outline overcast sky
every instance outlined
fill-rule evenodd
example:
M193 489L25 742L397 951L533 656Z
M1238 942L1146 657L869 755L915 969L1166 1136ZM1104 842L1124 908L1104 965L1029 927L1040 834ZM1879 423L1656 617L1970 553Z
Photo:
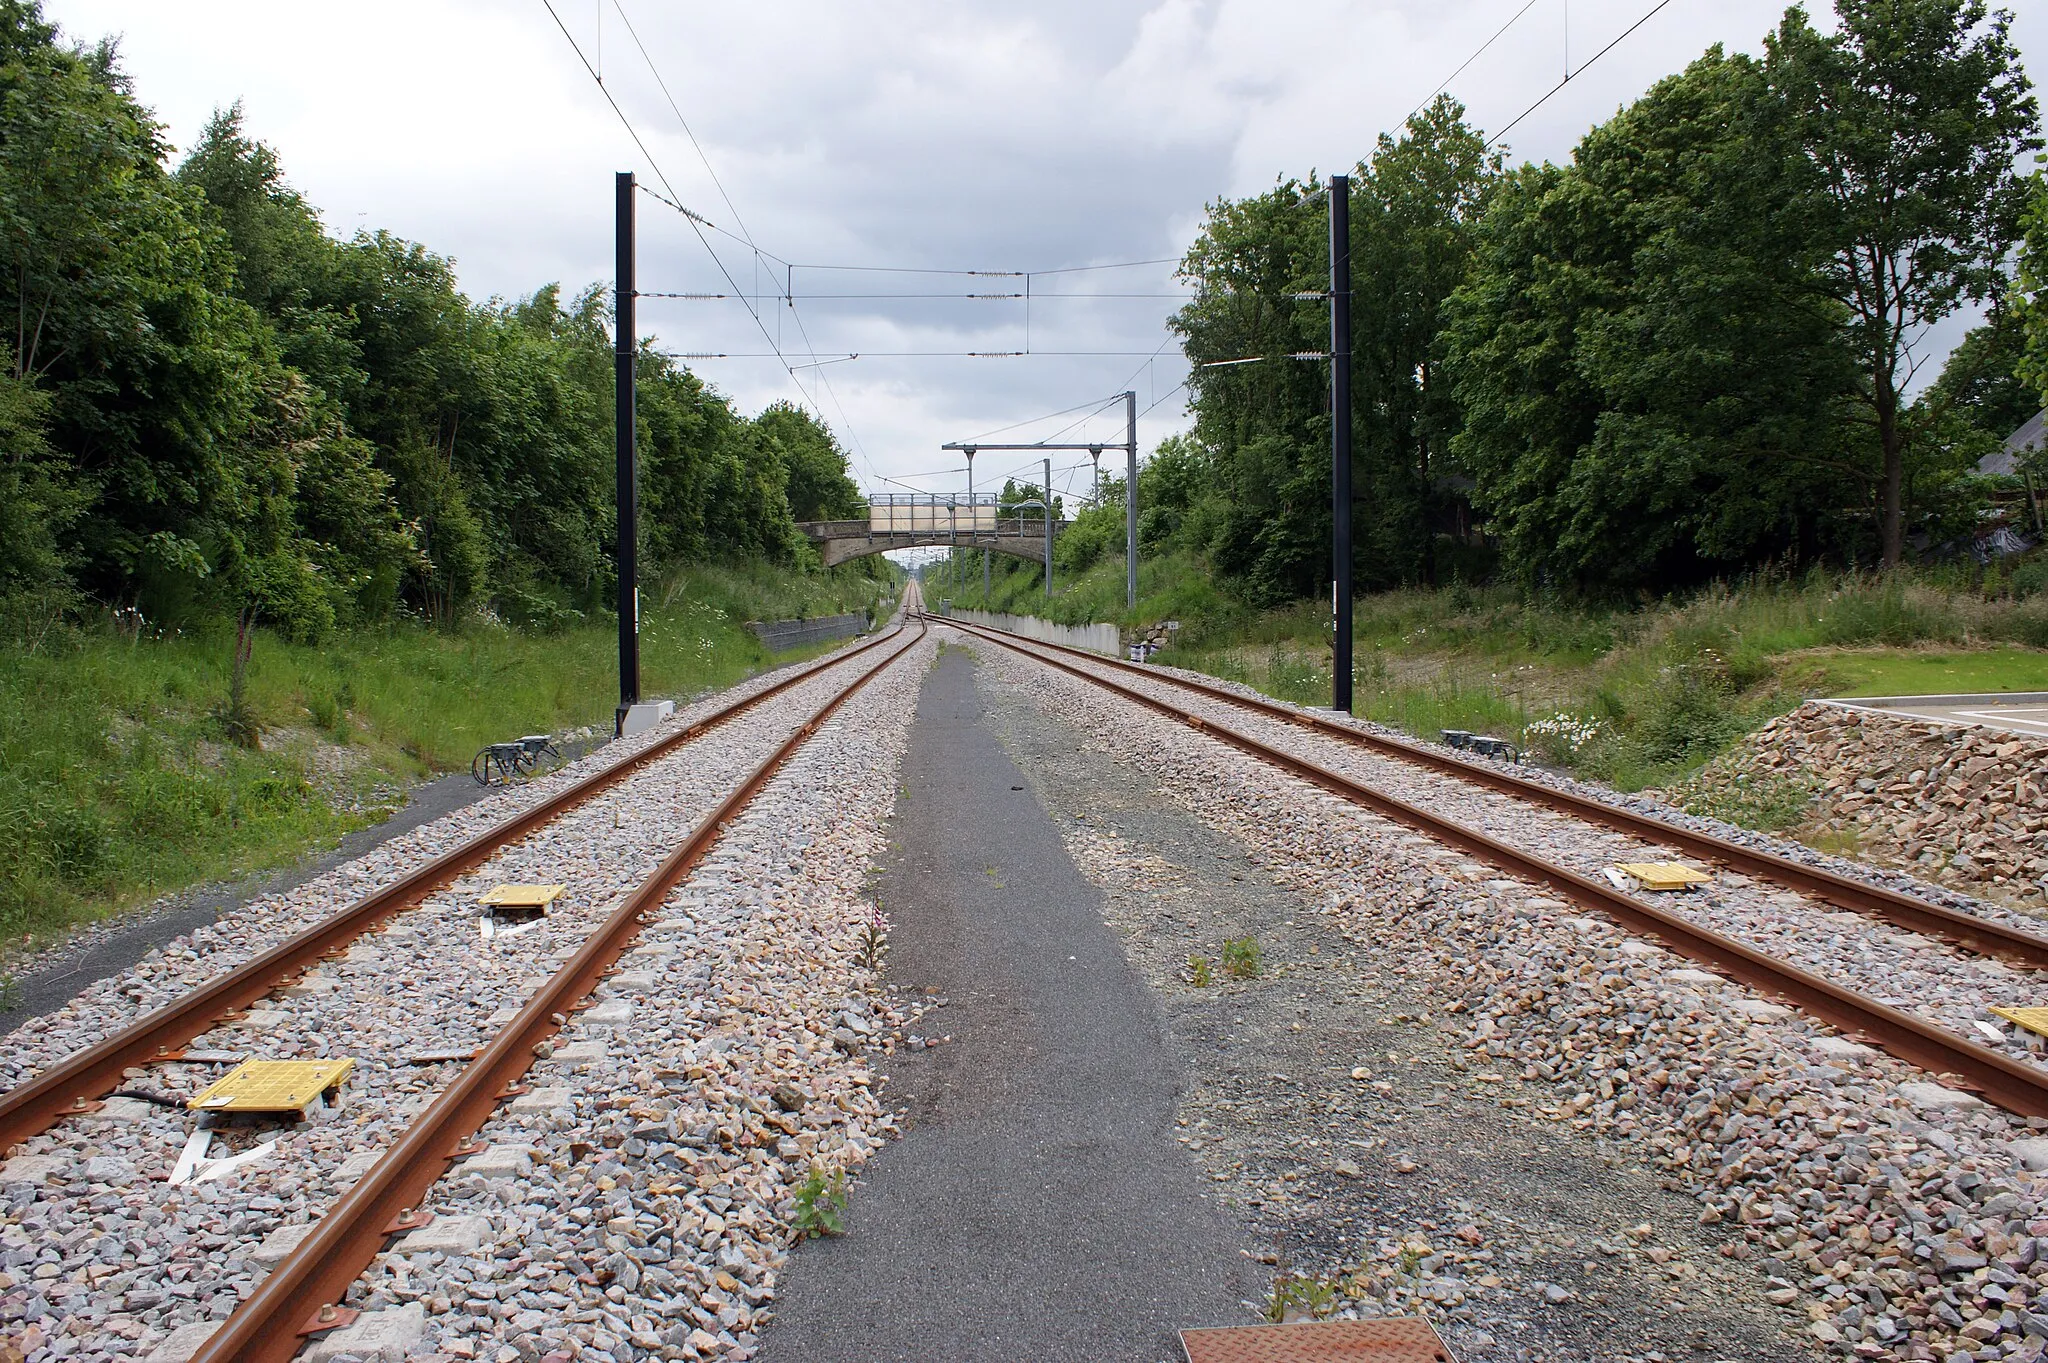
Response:
M216 107L243 99L250 132L271 145L335 234L382 227L450 256L473 296L517 296L556 280L568 291L611 277L613 172L632 169L727 232L708 232L731 283L681 216L642 196L640 267L643 291L774 294L791 278L797 309L758 302L759 324L741 301L643 301L641 329L671 351L733 355L691 363L749 412L782 397L810 404L835 428L869 490L959 488L959 476L918 477L957 464L937 447L1082 404L1081 413L1020 426L1000 439L1045 439L1128 385L1138 392L1143 447L1185 424L1182 364L1163 324L1178 292L1170 264L1035 273L1178 257L1213 199L1259 192L1280 177L1349 168L1518 11L1525 0L1046 0L1003 6L916 0L691 4L638 0L553 0L566 34L540 0L368 0L310 5L263 0L46 0L48 14L76 39L119 34L125 67L181 149ZM1674 0L1512 131L1515 158L1563 160L1585 129L1715 43L1755 53L1783 7L1769 0ZM1538 0L1449 86L1481 129L1499 129L1641 17L1656 0ZM2015 4L2022 54L2048 55L2048 3ZM828 266L1032 272L1028 330L1022 301L957 296L1023 292L1024 278L821 268ZM1121 403L1060 437L1122 439ZM888 358L887 352L1018 351L1030 358ZM596 67L652 156L642 154L584 66ZM989 453L980 457L977 483L1036 460ZM1056 481L1085 491L1086 472L1066 471ZM630 20L675 108L627 30Z

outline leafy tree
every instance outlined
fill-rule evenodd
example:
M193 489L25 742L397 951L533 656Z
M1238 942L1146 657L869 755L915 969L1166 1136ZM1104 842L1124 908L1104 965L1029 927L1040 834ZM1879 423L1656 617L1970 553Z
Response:
M848 474L847 456L828 428L804 410L785 401L771 404L753 421L765 441L775 449L787 474L787 496L791 515L798 521L856 518L865 513L865 503L858 486Z
M1985 321L1969 332L1946 359L1942 372L1927 394L1931 401L1954 413L1993 444L2001 442L2042 408L2043 399L2020 374L2026 350L2025 311L2014 298L1995 299Z
M64 467L45 437L48 398L28 381L11 373L0 374L0 623L18 633L31 611L48 619L69 604L69 566L63 546L66 532L90 502L89 492L66 478Z
M2023 237L2019 253L2017 277L2010 297L2013 315L2022 332L2021 353L2015 364L2015 375L2041 404L2048 404L2048 177L2037 171L2029 183L2030 199L2022 217Z
M1765 70L1786 111L1806 175L1802 198L1812 239L1829 253L1820 275L1825 292L1845 310L1844 338L1857 362L1868 449L1878 467L1881 553L1887 568L1900 562L1904 546L1909 443L1902 391L1913 374L1912 344L1920 333L1970 299L1987 299L2004 288L2003 264L2018 235L2026 188L2013 169L2019 154L2040 147L2037 106L2009 35L2011 16L1975 0L1836 0L1837 32L1822 35L1793 7L1769 41Z
M1657 586L1723 572L1781 554L1811 554L1852 468L1837 452L1833 431L1852 378L1836 343L1836 315L1812 296L1817 255L1806 243L1784 167L1795 158L1757 62L1713 51L1586 136L1568 168L1529 168L1510 178L1487 221L1479 268L1454 301L1445 345L1470 422L1454 443L1478 482L1474 497L1524 577L1605 589Z
M1328 348L1327 306L1296 297L1325 289L1327 276L1327 219L1314 205L1320 185L1286 181L1259 197L1211 205L1203 230L1180 266L1194 296L1171 320L1195 369L1189 381L1197 441L1206 452L1209 511L1183 532L1199 531L1200 542L1189 542L1250 600L1270 604L1312 594L1326 578L1330 536L1326 368L1286 357Z
M1470 273L1477 227L1502 160L1463 119L1463 107L1441 95L1407 124L1399 140L1385 134L1356 182L1351 220L1353 269L1369 288L1354 293L1354 490L1362 505L1354 516L1358 583L1367 588L1436 578L1434 543L1452 478L1449 444L1462 422L1455 400L1437 370L1445 301Z

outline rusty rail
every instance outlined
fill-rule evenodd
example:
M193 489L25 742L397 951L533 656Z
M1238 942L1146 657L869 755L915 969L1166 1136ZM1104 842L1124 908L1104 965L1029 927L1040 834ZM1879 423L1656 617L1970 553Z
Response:
M147 1064L209 1030L221 1016L251 1004L341 949L384 919L408 907L487 860L492 854L722 723L818 673L896 637L905 626L800 669L751 696L732 703L625 760L583 778L539 804L491 828L226 973L199 986L89 1048L65 1058L0 1096L0 1154L69 1114L91 1111L91 1102L118 1086L127 1068Z
M315 1224L315 1229L263 1279L262 1283L192 1357L193 1363L284 1363L304 1344L309 1327L348 1319L332 1311L390 1237L405 1230L429 1190L460 1156L461 1142L481 1127L534 1060L535 1046L564 1026L575 1005L616 962L644 924L786 760L849 698L925 636L921 625L919 635L858 676L820 708L720 803L549 980L386 1152Z
M1048 649L1190 691L1310 729L1322 735L1359 746L1597 824L1774 881L1842 908L1942 939L1974 952L2048 970L2048 938L1696 831L1427 748L1419 744L1372 733L1280 703L1038 639L1022 641L1034 648ZM1009 640L1019 637L993 627L947 619L952 627Z
M1003 647L1108 690L1313 783L1339 797L1408 826L1519 877L1544 885L1582 906L1602 911L1633 931L1654 936L1681 955L1720 968L1747 985L1782 997L1840 1030L1869 1037L1889 1053L1933 1073L1954 1075L1989 1100L2022 1116L2048 1117L2048 1072L2023 1063L1769 955L1742 942L1625 895L1611 887L1349 778L1138 690L972 627L970 631Z

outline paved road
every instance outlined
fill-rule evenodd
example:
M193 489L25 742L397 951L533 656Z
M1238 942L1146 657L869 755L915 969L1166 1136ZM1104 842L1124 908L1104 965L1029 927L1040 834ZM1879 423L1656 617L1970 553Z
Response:
M1958 725L1982 727L2030 737L2048 737L2048 693L1992 694L1973 695L1937 695L1838 700L1830 703L1861 709L1871 709L1909 719L1925 719Z
M888 1096L913 1114L908 1134L878 1155L853 1197L849 1235L800 1247L785 1272L762 1357L775 1363L882 1363L887 1360L1149 1363L1181 1357L1175 1331L1188 1325L1249 1322L1244 1302L1262 1294L1245 1231L1213 1205L1207 1182L1170 1133L1183 1065L1152 997L1101 918L1099 894L1071 863L1058 833L988 728L968 657L949 649L924 686L904 768L895 857L878 890L893 923L887 978L904 987L936 990L950 1005L927 1016L955 1044L891 1060Z

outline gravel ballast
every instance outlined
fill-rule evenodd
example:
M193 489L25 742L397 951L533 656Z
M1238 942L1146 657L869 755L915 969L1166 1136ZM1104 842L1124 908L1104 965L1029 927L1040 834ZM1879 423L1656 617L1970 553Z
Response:
M1142 763L1167 795L1256 853L1276 879L1315 903L1328 931L1362 949L1371 972L1441 1001L1408 1021L1457 1058L1456 1084L1594 1157L1617 1151L1693 1201L1700 1224L1728 1228L1722 1258L1748 1267L1808 1346L1855 1357L1961 1360L2041 1357L2048 1318L2032 1309L2048 1275L2048 1181L2024 1166L2048 1161L2038 1128L1935 1083L1934 1077L1849 1041L1514 880L1094 687L985 643L973 644L989 666L1123 761ZM1427 1257L1393 1243L1340 1284L1363 1308L1428 1303L1408 1270ZM1508 1341L1483 1342L1454 1318L1445 1325L1462 1357L1518 1357ZM1385 1058L1359 1053L1360 1083L1371 1085ZM1526 840L1560 836L1528 810ZM1358 1165L1369 1178L1401 1173L1397 1160Z

